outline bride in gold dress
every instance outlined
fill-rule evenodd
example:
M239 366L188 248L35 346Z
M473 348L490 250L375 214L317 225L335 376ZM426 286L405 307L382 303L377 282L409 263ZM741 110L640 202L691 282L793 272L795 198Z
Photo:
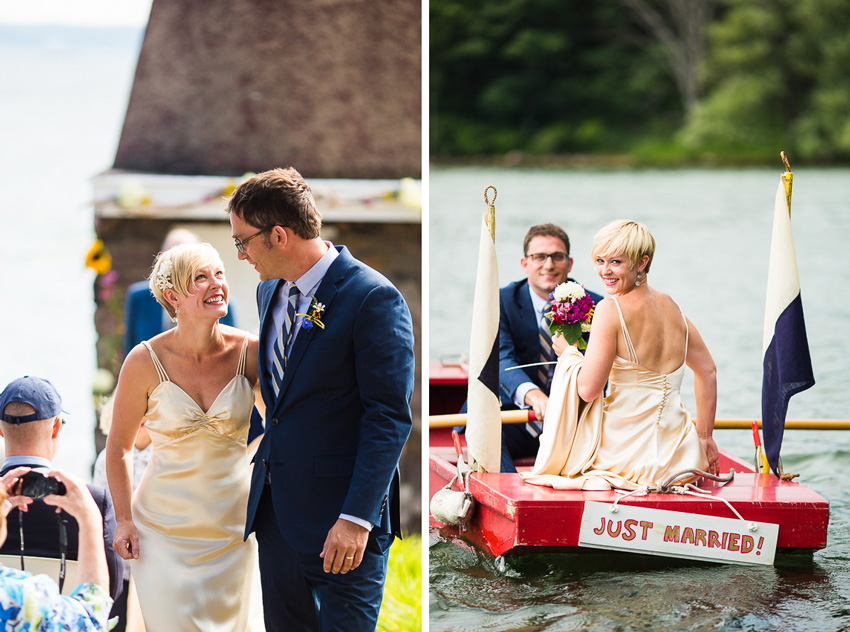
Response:
M115 396L113 419L107 441L107 473L117 520L114 548L130 563L147 632L230 630L248 630L250 594L256 557L254 541L243 542L250 472L246 442L258 372L258 338L217 322L226 314L229 290L220 256L209 243L176 246L158 256L149 280L152 292L178 325L133 348L123 364ZM133 441L144 417L153 445L151 460L131 502Z
M556 367L540 448L532 472L524 477L525 482L563 489L605 490L613 487L632 490L642 485L657 485L672 475L695 468L716 474L718 450L712 437L716 405L716 366L701 336L670 296L649 286L647 279L655 249L655 240L644 224L620 219L601 229L594 238L592 256L608 297L596 305L587 349L584 356L560 335L553 340L555 351L561 356ZM681 401L680 391L685 365L693 370L697 415L694 421ZM607 381L608 395L603 394Z

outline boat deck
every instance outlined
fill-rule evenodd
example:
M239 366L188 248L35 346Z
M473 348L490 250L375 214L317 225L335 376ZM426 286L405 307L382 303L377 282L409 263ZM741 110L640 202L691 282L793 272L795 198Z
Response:
M444 536L466 539L493 555L516 554L554 547L578 547L579 529L585 501L611 502L623 496L614 491L565 491L523 483L518 474L472 474L469 478L469 490L477 501L476 512L468 526L443 525L431 518L431 526L438 528ZM744 519L780 525L777 552L786 552L825 548L829 511L828 501L811 489L792 481L780 481L773 475L756 473L744 462L729 453L721 453L720 469L725 472L732 468L736 470L735 481L726 485L704 481L699 488L711 490L711 495L703 498L689 495L661 494L629 497L626 501L629 505L730 518L737 518L721 498L732 504ZM429 453L430 495L446 485L456 474L456 454L453 446L432 445ZM530 471L530 463L518 465L520 471Z

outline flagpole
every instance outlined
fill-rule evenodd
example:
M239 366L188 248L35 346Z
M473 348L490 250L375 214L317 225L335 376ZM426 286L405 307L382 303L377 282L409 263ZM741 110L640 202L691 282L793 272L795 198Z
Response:
M763 445L770 467L777 476L782 477L780 453L789 399L795 394L811 387L815 383L804 320L799 278L791 226L790 210L793 176L785 151L779 153L786 170L781 177L775 198L766 294L763 339L762 417L764 441Z
M495 187L487 186L484 192L484 200L488 208L482 219L472 315L472 328L470 340L469 367L467 398L468 421L466 435L470 466L473 471L490 472L499 472L501 457L501 429L499 389L499 297L498 270L495 247L495 202L497 194ZM492 189L492 201L489 195Z
M789 217L791 213L791 201L793 177L793 172L791 172L790 165L784 150L780 152L780 157L786 169L786 173L781 176L783 184L784 184Z

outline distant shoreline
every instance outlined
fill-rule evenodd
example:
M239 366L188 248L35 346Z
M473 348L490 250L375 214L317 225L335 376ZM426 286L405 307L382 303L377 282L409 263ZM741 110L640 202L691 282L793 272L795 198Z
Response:
M532 155L517 151L500 155L459 157L433 156L429 160L431 168L478 167L558 169L568 168L573 169L610 170L649 168L675 169L750 168L776 168L783 171L778 152L776 161L758 161L749 159L719 158L692 158L676 160L655 160L643 158L636 158L627 154L582 154ZM795 167L804 168L847 168L850 163L805 163L795 164L792 160L792 172Z

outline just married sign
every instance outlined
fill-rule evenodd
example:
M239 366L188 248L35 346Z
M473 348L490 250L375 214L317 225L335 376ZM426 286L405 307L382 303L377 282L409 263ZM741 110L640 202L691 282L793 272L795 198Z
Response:
M773 565L778 536L779 525L618 504L616 513L611 511L612 503L585 502L579 537L579 546L727 563Z

